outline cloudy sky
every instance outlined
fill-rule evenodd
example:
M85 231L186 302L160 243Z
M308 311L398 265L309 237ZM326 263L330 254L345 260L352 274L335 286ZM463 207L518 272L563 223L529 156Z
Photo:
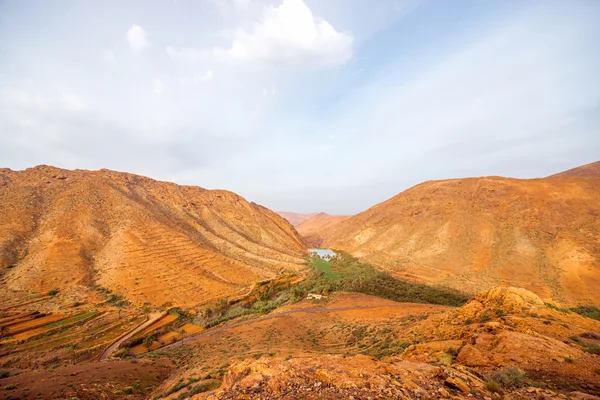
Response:
M201 187L228 189L275 210L303 212L356 213L421 181L466 176L501 175L527 178L543 176L600 159L600 0L533 1L427 0L296 0L112 1L58 0L52 1L0 0L0 167L22 169L41 164L88 169L108 168Z

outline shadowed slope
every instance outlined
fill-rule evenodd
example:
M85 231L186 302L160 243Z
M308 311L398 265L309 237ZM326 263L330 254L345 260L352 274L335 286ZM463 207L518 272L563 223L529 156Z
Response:
M569 303L600 304L600 293L596 290L600 283L600 178L554 178L523 180L495 177L486 177L426 182L409 189L392 198L338 224L325 231L323 246L346 250L379 266L402 278L429 283L442 283L458 289L473 292L499 285L514 285L524 287L545 298L553 298Z
M148 302L158 305L168 302L183 305L189 305L241 291L256 281L275 276L282 270L298 270L304 250L300 238L291 225L276 214L231 192L176 185L130 174L104 170L97 171L67 170L42 166L22 171L0 170L0 267L15 265L5 271L6 287L11 290L44 292L56 287L64 291L85 289L97 284L123 295L137 304Z

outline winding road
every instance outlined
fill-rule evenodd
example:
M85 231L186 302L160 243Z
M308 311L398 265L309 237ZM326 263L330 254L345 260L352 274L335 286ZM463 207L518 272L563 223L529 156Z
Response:
M149 318L144 322L134 329L130 331L122 336L107 348L100 358L100 361L105 360L113 354L124 341L130 338L138 332L143 329L144 329L161 318L167 313L161 312L159 313L155 313L149 314Z

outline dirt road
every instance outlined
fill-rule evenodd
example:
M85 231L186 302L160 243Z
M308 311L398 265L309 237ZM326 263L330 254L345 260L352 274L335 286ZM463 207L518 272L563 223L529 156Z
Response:
M124 335L108 347L105 351L100 357L100 361L104 360L111 356L122 343L126 340L130 338L138 332L143 329L147 327L156 321L161 318L167 313L162 312L160 313L155 313L149 314L149 319Z

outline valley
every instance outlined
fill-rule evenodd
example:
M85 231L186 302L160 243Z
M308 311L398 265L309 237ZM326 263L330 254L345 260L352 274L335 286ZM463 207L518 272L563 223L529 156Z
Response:
M185 187L113 171L70 171L47 167L0 173L3 212L0 221L1 276L0 285L0 393L4 398L209 399L260 398L311 399L373 398L594 399L600 392L600 312L596 290L599 225L595 214L600 186L594 168L587 166L581 171L531 181L489 177L423 183L352 217L334 217L320 212L293 226L276 214L229 192Z

